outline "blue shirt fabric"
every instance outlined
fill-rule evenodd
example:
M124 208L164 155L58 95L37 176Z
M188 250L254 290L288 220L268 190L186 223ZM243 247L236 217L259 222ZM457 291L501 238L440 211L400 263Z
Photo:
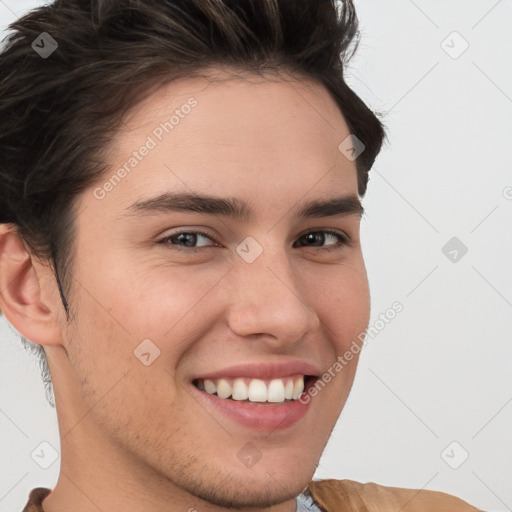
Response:
M296 512L321 512L321 509L317 506L312 497L306 495L302 493L297 497L296 503L297 502Z

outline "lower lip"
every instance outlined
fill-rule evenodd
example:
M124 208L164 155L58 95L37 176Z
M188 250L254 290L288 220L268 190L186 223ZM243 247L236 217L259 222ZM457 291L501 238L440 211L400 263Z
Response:
M282 430L290 427L296 423L305 416L309 408L312 398L310 395L307 399L307 403L303 403L298 399L288 402L280 404L274 404L264 403L252 405L247 402L228 399L222 399L217 396L200 390L192 384L191 385L194 391L208 406L239 423L252 429L264 431L269 430ZM306 387L301 396L304 397L309 388L313 386L315 381L311 380Z

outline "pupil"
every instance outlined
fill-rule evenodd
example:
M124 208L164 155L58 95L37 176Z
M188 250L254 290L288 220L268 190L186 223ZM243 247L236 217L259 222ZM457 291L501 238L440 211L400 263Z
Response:
M323 237L323 234L319 233L310 233L305 236L309 239L307 240L310 241L314 242L314 238L316 237L318 241L320 241L320 245L322 245L322 240L319 240L322 235Z
M181 240L180 241L184 242L187 247L193 247L195 244L195 239L196 235L192 233L182 233L177 237ZM188 237L188 240L183 239Z

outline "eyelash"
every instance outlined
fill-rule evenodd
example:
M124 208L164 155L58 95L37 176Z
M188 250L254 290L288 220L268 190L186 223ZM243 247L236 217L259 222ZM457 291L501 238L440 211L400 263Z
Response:
M326 252L339 251L350 244L350 237L344 233L339 232L327 229L313 230L300 235L299 239L311 234L321 233L337 237L339 241L335 244L326 247L320 246L319 249ZM189 230L175 233L167 236L155 242L159 245L173 245L168 243L172 239L184 234L191 234L203 236L211 240L215 243L217 243L211 236L204 232L200 231ZM189 248L185 248L175 245L171 249L181 252L196 253L203 249L210 247ZM314 248L318 246L310 246Z

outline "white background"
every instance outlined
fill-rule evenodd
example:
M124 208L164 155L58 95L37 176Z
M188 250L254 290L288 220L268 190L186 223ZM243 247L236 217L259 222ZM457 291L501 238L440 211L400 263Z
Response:
M353 389L314 477L371 481L388 486L432 489L452 493L487 511L512 511L512 164L512 0L356 0L363 40L346 74L348 82L373 109L384 112L389 140L371 172L362 227L364 250L372 293L372 325L396 300L403 304L403 311L369 340L363 351ZM47 404L37 365L2 318L0 325L0 511L21 511L33 486L54 486L59 472L59 460L44 471L32 460L30 454L43 440L60 449L55 411ZM0 29L29 8L43 4L32 0L0 0ZM469 249L453 263L441 249L454 236ZM453 469L462 459L466 452L470 457L457 469ZM470 47L460 56L466 40Z

